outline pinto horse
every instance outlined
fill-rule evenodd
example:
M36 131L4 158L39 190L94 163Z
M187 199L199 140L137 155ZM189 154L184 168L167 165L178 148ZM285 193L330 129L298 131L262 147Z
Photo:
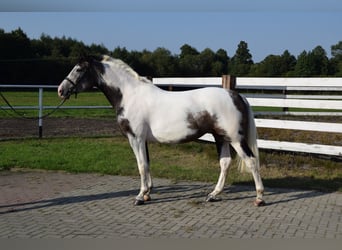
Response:
M134 205L141 205L150 200L150 192L153 186L149 168L149 158L147 146L147 142L178 143L192 141L207 133L211 133L214 136L219 157L220 173L218 181L214 189L207 197L206 201L210 202L221 200L217 196L223 190L228 169L231 161L230 146L234 148L241 160L241 169L252 173L254 179L257 195L253 205L258 206L266 205L263 199L264 187L259 172L259 157L256 139L257 135L252 111L246 99L234 91L212 87L180 92L173 92L165 91L153 85L151 81L140 76L123 61L106 56L90 57L80 60L58 87L58 95L66 100L71 95L96 87L102 91L117 113L117 119L120 129L128 139L136 158L141 180L140 192L135 199Z

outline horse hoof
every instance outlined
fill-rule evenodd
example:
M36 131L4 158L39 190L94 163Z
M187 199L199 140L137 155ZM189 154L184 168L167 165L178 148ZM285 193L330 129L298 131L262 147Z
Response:
M254 202L254 206L259 207L267 205L266 204L264 200L260 199L257 198Z
M223 199L213 196L209 195L206 200L206 202L217 202L222 200Z
M144 200L137 200L137 198L134 202L135 207L136 206L139 206L144 204Z
M146 194L143 196L144 200L145 201L151 201L151 196L147 194Z

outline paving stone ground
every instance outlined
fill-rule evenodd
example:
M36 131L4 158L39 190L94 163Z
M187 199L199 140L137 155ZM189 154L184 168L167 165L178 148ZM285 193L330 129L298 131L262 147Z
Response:
M215 185L199 182L174 182L170 180L154 178L153 200L142 206L137 207L133 206L134 197L138 192L139 178L90 174L71 174L62 172L40 171L1 171L0 176L0 238L268 238L333 238L342 239L342 194L286 189L267 188L265 195L267 206L257 208L252 205L255 195L254 188L250 186L227 186L221 196L223 201L209 204L204 201L206 196Z

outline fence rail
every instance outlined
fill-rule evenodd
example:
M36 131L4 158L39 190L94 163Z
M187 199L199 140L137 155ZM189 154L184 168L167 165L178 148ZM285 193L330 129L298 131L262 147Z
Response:
M44 106L43 101L43 89L56 89L57 91L58 86L56 85L12 85L2 84L4 85L0 85L0 92L2 88L3 89L38 89L38 105L30 106L0 106L0 109L7 110L12 110L10 109L19 110L38 110L38 114L37 118L38 122L38 132L39 138L42 138L43 134L43 120L44 116L43 114L43 110L48 110L48 109L52 110L59 109L106 109L113 108L110 106L93 106L95 105L89 106Z

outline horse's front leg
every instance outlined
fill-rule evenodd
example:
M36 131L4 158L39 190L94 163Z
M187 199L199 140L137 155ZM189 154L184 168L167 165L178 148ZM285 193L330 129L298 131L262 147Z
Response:
M140 192L139 193L136 197L134 204L135 205L141 205L145 203L143 202L150 200L150 196L149 193L152 186L152 182L149 171L149 164L145 141L137 139L138 138L133 137L129 137L129 141L134 153L136 158L140 176L141 180Z

